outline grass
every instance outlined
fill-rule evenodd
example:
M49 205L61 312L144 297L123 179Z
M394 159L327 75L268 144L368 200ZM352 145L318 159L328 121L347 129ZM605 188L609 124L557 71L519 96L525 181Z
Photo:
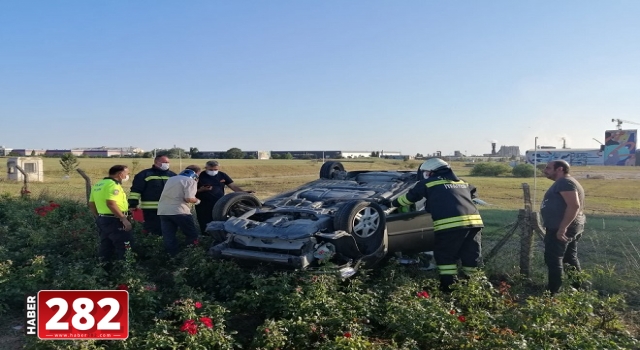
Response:
M586 214L640 215L640 167L575 167L573 172L586 190ZM229 174L239 186L256 190L259 198L263 199L279 192L299 186L317 177L322 163L316 160L230 160L221 160L221 169ZM457 174L477 187L480 198L491 204L494 209L514 210L523 207L522 184L528 183L538 206L546 191L552 182L542 177L535 182L535 192L533 178L515 178L510 176L496 177L469 177L470 168L461 162L451 164ZM65 179L58 158L43 158L45 183L30 183L31 192L35 194L45 191L49 194L67 198L84 199L84 180L76 173L71 174L70 178ZM80 166L95 182L105 176L109 167L116 164L124 164L130 167L132 174L151 166L152 160L143 158L79 158ZM410 161L374 159L343 159L346 170L416 170L420 161ZM22 184L12 181L0 180L0 193L19 194ZM172 170L177 171L190 164L204 165L207 159L183 159L181 168L180 161L172 159ZM586 179L587 174L605 175L605 179Z

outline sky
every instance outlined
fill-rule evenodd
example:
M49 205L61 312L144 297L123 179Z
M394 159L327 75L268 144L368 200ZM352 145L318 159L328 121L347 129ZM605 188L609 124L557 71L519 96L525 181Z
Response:
M0 145L11 148L139 147L145 149L178 147L214 151L237 147L243 150L301 150L396 151L408 154L441 152L444 156L457 150L467 154L490 153L492 143L520 147L522 153L537 144L561 147L563 137L571 148L598 148L606 130L617 127L611 119L622 119L639 124L623 123L623 128L640 128L640 1L427 1L330 0L316 1L159 1L18 1L0 0Z

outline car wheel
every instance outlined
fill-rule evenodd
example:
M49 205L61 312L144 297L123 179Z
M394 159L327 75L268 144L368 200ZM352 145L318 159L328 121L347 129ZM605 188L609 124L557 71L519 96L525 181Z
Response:
M252 194L240 192L234 192L226 195L219 199L213 207L212 214L213 221L224 221L233 216L238 217L253 209L262 207L262 204L259 199ZM211 233L216 241L224 241L226 238L226 233L223 231L217 230Z
M320 170L320 171L319 175L321 179L333 179L336 173L344 171L344 167L341 162L333 161L328 161L323 164Z
M334 218L334 228L337 230L342 230L351 234L354 238L361 252L366 255L374 252L379 248L383 238L386 225L386 217L382 208L376 203L365 201L353 201L348 202L339 209Z

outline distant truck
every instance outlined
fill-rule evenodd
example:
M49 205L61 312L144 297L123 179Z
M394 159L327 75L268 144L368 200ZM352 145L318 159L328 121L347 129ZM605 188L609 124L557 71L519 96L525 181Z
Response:
M552 160L564 160L573 166L582 166L595 165L600 166L604 165L603 151L599 149L540 149L536 150L526 150L525 155L526 159L529 164L534 164L535 161L539 164L544 164Z

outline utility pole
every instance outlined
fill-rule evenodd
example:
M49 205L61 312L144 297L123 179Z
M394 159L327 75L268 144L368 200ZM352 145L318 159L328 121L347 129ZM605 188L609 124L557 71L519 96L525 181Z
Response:
M537 152L538 154L537 146L537 142L538 138L536 135L534 143L534 185L533 198L533 202L532 207L535 208L536 206L536 199L537 179Z

